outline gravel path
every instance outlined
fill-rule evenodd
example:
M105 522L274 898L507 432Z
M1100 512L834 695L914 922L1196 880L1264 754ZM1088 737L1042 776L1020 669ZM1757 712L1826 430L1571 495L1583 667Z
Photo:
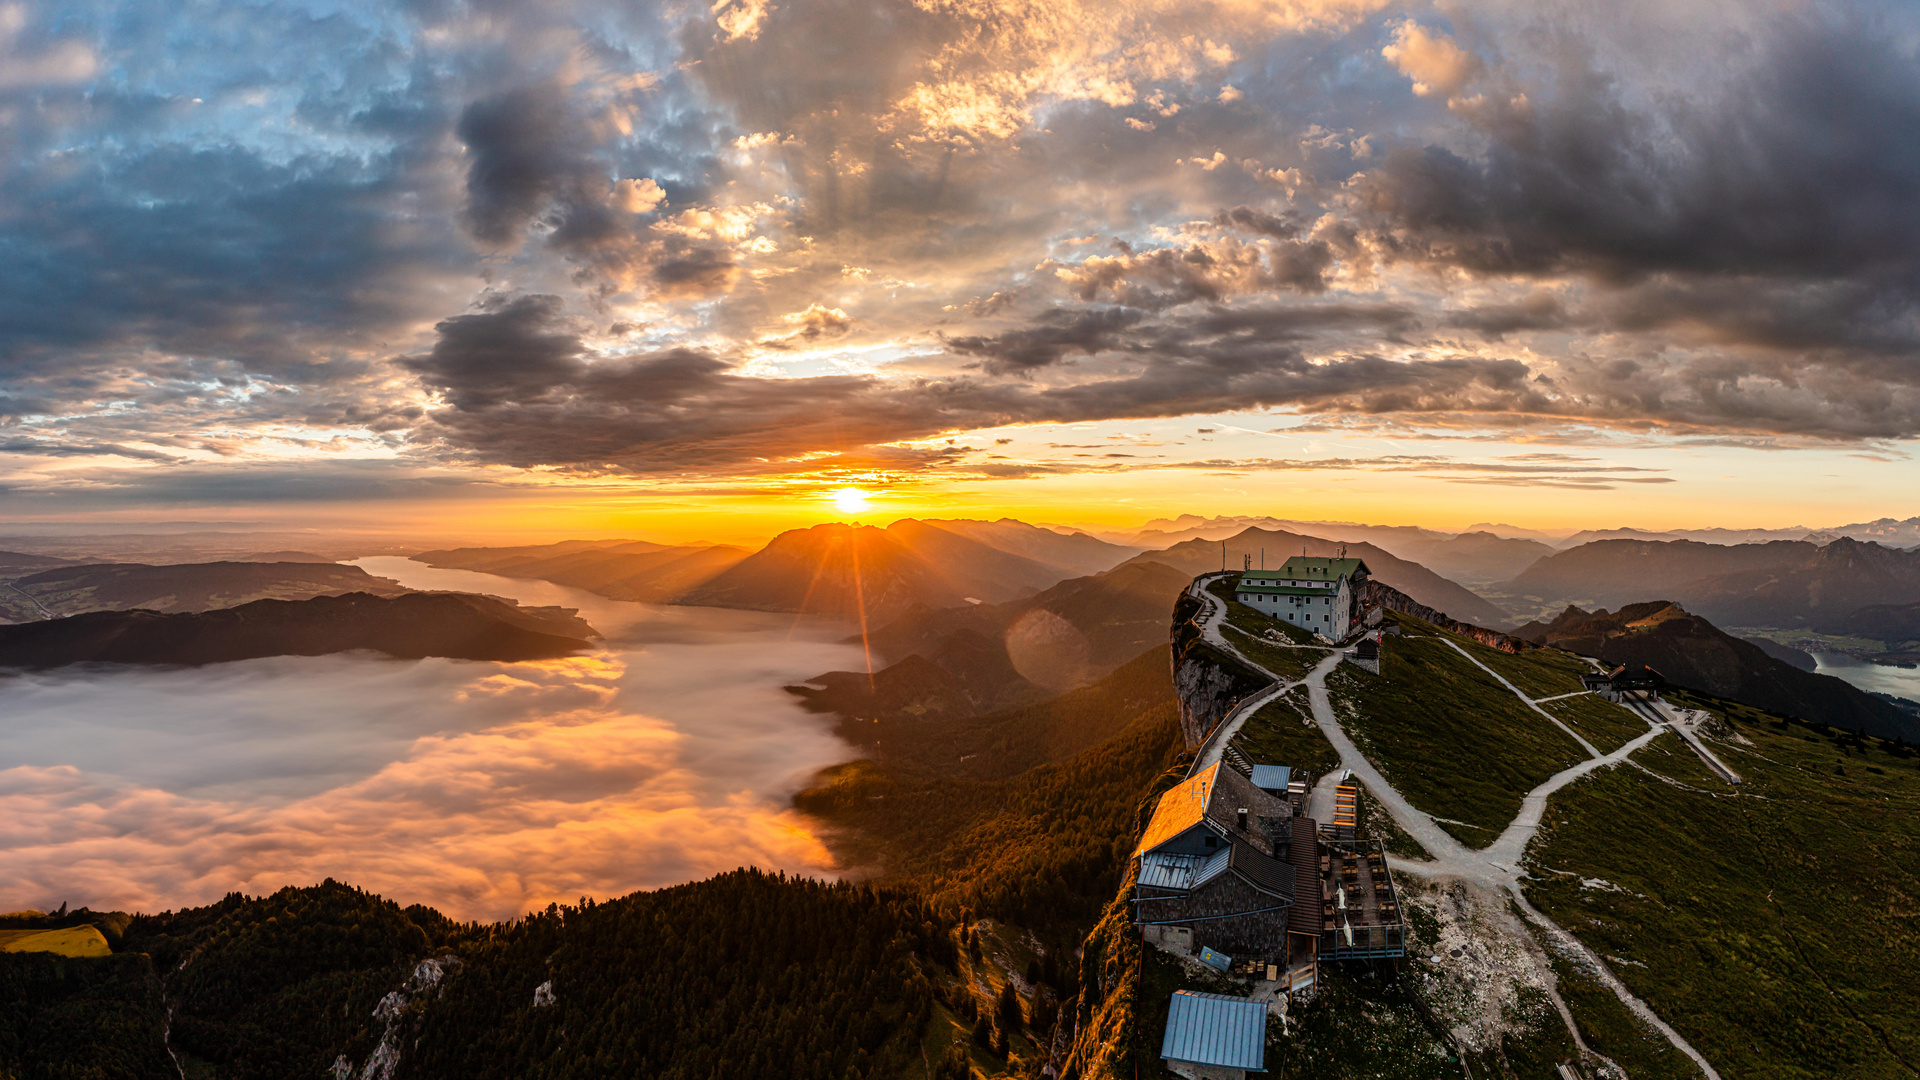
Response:
M1601 753L1595 746L1552 714L1540 707L1539 703L1522 692L1508 680L1482 662L1457 642L1450 639L1442 638L1445 643L1498 681L1529 707L1550 721L1579 743L1592 756L1597 757Z
M1271 685L1241 702L1216 724L1203 742L1187 775L1191 777L1217 763L1233 737L1245 723L1246 719L1272 700L1331 668L1339 662L1342 653L1334 652L1303 680L1284 680L1239 650L1221 631L1227 612L1225 604L1205 588L1206 583L1223 574L1215 572L1199 576L1189 587L1188 593L1205 605L1205 613L1197 623L1208 642L1246 665L1250 670L1264 674L1275 680Z
M1525 796L1519 814L1490 846L1475 852L1441 828L1432 816L1414 807L1357 748L1339 723L1324 682L1346 653L1338 649L1299 682L1287 682L1237 650L1220 631L1226 607L1204 587L1218 573L1198 577L1188 590L1208 608L1198 625L1209 644L1274 679L1276 685L1248 700L1222 720L1203 748L1194 771L1209 752L1215 761L1229 739L1260 704L1291 687L1306 684L1314 719L1340 756L1341 766L1366 784L1374 800L1431 855L1429 861L1389 857L1391 868L1429 878L1457 879L1513 899L1528 920L1579 955L1621 1002L1699 1066L1708 1080L1722 1080L1708 1061L1617 978L1604 960L1573 935L1531 905L1523 894L1521 861L1542 820L1550 795L1595 770L1620 764L1668 730L1668 726L1650 726L1646 733L1604 756L1592 744L1543 709L1511 683L1452 641L1446 642L1587 749L1589 759L1553 775ZM1339 771L1322 776L1309 798L1309 817L1330 821ZM1552 995L1577 1044L1586 1045L1558 993Z

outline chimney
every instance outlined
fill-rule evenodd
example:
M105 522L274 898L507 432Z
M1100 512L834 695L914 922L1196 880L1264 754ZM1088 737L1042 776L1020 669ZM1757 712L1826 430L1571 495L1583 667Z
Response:
M1248 831L1248 815L1249 813L1247 808L1239 808L1237 811L1237 822L1239 830L1243 832Z

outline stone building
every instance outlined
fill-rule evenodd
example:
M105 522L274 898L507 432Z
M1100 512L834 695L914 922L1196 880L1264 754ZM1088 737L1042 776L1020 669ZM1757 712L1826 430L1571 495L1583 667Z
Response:
M1239 959L1283 963L1287 952L1287 909L1294 903L1294 873L1288 857L1294 837L1292 805L1259 788L1228 766L1217 763L1163 794L1135 855L1138 862L1134 920L1152 936L1195 952L1206 946Z
M1311 556L1291 556L1279 570L1246 570L1236 584L1236 599L1262 612L1338 642L1358 627L1359 614L1356 599L1361 585L1371 577L1365 563L1357 558Z
M1300 800L1279 797L1219 762L1162 794L1137 850L1133 921L1149 942L1197 956L1212 949L1235 971L1284 982L1289 990L1314 984L1322 960L1395 958L1405 953L1397 895L1379 842L1355 840L1357 785L1344 783L1336 791L1336 824L1324 830L1297 812L1307 793L1303 782L1287 778L1288 789L1299 787ZM1273 784L1279 770L1268 770L1263 778Z

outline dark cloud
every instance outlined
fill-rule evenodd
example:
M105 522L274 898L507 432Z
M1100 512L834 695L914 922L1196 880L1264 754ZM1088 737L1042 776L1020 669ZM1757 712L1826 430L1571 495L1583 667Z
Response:
M1599 67L1590 55L1568 42L1550 54L1551 75L1533 85L1492 86L1452 104L1489 142L1483 155L1469 156L1440 145L1400 147L1350 185L1359 209L1379 230L1386 255L1497 275L1589 274L1604 283L1632 282L1653 274L1757 276L1812 282L1841 279L1904 287L1920 264L1920 147L1905 134L1920 126L1920 72L1891 35L1861 15L1827 16L1815 11L1766 23L1756 49L1720 84L1652 99Z
M946 344L958 353L979 358L978 367L994 375L1019 374L1059 363L1073 353L1089 356L1116 348L1129 341L1128 332L1142 323L1144 312L1115 307L1084 310L1054 309L1041 316L1037 325L991 337L966 336L949 339Z
M739 269L728 253L715 247L674 243L672 252L661 259L652 267L652 279L666 296L696 296L723 291L732 285L737 278Z
M1287 291L1319 294L1327 288L1325 276L1335 260L1331 246L1323 241L1278 241L1251 244L1229 236L1200 239L1181 247L1161 247L1138 252L1122 242L1116 255L1090 257L1077 263L1050 263L1046 266L1081 301L1094 301L1105 292L1124 305L1152 309L1162 309L1196 301L1219 302L1233 297Z
M1448 315L1443 325L1475 330L1490 341L1502 341L1507 335L1520 331L1550 330L1563 328L1571 324L1571 316L1557 296L1545 291L1535 291L1514 302L1484 304Z
M1522 363L1509 360L1449 359L1402 363L1364 354L1321 363L1247 333L1251 321L1239 317L1144 329L1146 362L1064 385L1043 387L968 379L884 378L869 375L765 379L740 374L735 364L713 354L684 348L626 357L592 355L553 296L528 296L497 302L487 310L441 322L440 340L429 354L402 359L444 403L424 432L482 460L514 465L625 469L645 473L778 471L806 454L867 454L878 444L1018 422L1066 422L1155 417L1281 406L1308 407L1360 413L1552 411ZM1397 314L1389 309L1322 321L1376 320Z
M0 439L0 454L14 454L30 456L76 457L108 456L157 462L171 462L177 460L174 456L160 452L111 444L78 443L26 438Z
M534 295L499 299L481 312L447 319L436 326L440 338L429 355L403 361L405 366L422 375L427 383L439 389L454 408L467 412L536 399L550 387L568 382L582 369L580 336L562 321L564 303L558 296Z
M1292 240L1300 236L1308 224L1305 215L1295 210L1289 210L1281 214L1275 214L1241 204L1230 210L1219 211L1213 219L1216 224L1283 240Z
M519 243L525 229L556 200L578 206L587 201L579 188L593 164L582 151L578 122L561 87L548 83L515 89L466 106L455 129L470 157L466 181L468 200L464 218L476 238L489 245L508 246Z

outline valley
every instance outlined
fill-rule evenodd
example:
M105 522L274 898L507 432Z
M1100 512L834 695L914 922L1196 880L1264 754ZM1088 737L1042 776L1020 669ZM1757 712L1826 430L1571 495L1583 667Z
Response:
M0 629L12 632L101 619L233 621L261 604L456 603L572 628L571 658L420 671L469 705L499 687L494 727L451 734L427 720L404 761L366 760L361 776L438 767L425 747L511 791L523 766L473 757L480 738L589 739L584 752L624 757L604 791L560 818L546 873L594 900L526 904L509 918L421 903L420 876L384 873L378 844L313 887L236 892L197 907L15 916L2 930L22 941L84 929L107 944L77 981L45 951L0 955L0 1064L27 1078L43 1058L134 1076L267 1077L303 1070L376 1077L571 1075L589 1059L633 1071L719 1077L802 1054L796 1075L950 1078L1160 1075L1169 996L1184 989L1270 1000L1269 1073L1300 1078L1532 1076L1566 1066L1593 1077L1820 1076L1791 1064L1798 1045L1861 1076L1909 1076L1914 1040L1897 975L1920 949L1899 915L1920 901L1909 838L1850 824L1920 798L1920 765L1863 694L1806 672L1663 602L1502 630L1464 620L1475 594L1416 564L1381 558L1388 571L1354 596L1371 614L1372 670L1354 662L1355 640L1336 642L1240 603L1215 540L1136 554L1070 537L1071 552L1003 523L978 533L950 523L797 536L808 554L760 561L776 611L634 602L666 545L583 543L361 559L349 569L398 588L395 597L252 601L203 613L111 612ZM1381 844L1404 907L1405 959L1318 963L1310 992L1297 994L1145 944L1128 918L1137 886L1130 854L1162 791L1206 770L1287 764L1308 780L1301 812L1325 824L1351 774L1359 841ZM710 713L702 648L737 662L802 629L810 641L731 711L778 708L748 741L686 725L646 734L621 716L622 666L652 671L644 698L689 718ZM639 849L685 876L632 892L562 868L606 843ZM1609 702L1582 682L1615 661L1647 658L1669 674L1671 711ZM644 828L581 833L637 813L677 831L709 799L729 803L724 829L696 829L678 851ZM335 656L306 657L255 634L260 660L196 659L230 681L262 663L368 664ZM1047 565L1001 592L966 584L960 566L1017 567ZM892 582L875 603L832 582L857 562ZM689 768L712 777L677 808L659 802L660 783ZM1229 557L1300 538L1258 528L1227 538ZM508 801L476 822L505 838L534 803ZM1873 929L1858 945L1821 937L1834 919ZM1828 988L1814 1010L1783 1004L1786 986ZM765 794L743 806L726 770L746 769ZM672 1031L634 1031L669 1002L684 1022ZM648 741L709 739L654 765ZM330 779L296 813L343 806ZM428 864L449 884L489 862ZM823 567L821 604L791 584ZM731 852L757 869L715 873ZM1868 996L1835 990L1858 970ZM192 652L192 634L169 633L166 647ZM1699 1001L1709 983L1740 1005Z

